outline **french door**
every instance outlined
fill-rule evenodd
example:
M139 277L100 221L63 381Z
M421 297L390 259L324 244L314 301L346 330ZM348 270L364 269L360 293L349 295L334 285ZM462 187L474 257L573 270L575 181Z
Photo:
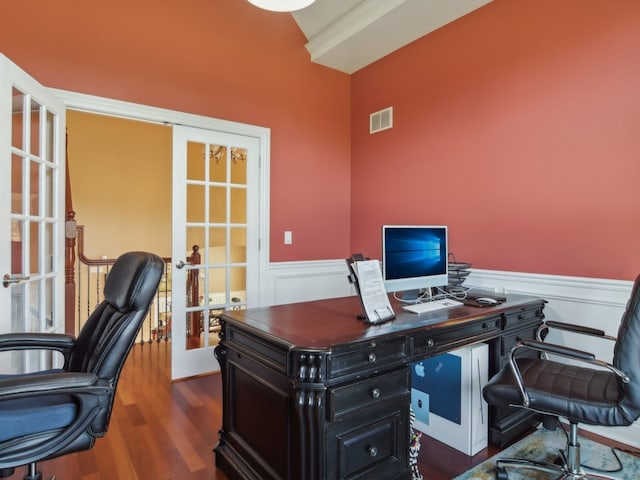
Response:
M259 304L259 228L260 140L254 137L175 125L174 129L173 144L172 290L172 378L182 378L220 370L212 350L218 344L219 316L224 310L245 308Z
M0 288L0 332L64 332L64 265L65 105L35 80L5 57L0 54L0 186L0 257L0 274L2 281ZM50 367L56 360L44 352L16 352L0 357L0 370L14 373L38 370Z

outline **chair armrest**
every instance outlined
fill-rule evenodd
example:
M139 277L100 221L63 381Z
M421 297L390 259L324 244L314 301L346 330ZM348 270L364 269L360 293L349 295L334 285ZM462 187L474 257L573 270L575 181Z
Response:
M101 391L104 392L105 385L99 384L99 378L94 373L76 372L57 372L53 373L42 373L22 375L14 375L0 379L0 407L2 401L27 395L32 396L43 393L47 395L65 393L72 393L92 387L100 387Z
M536 341L534 340L524 339L520 341L520 346L539 351L563 356L579 360L583 360L589 362L596 361L596 356L592 353L576 349L555 344ZM516 345L512 348L514 349L519 346Z
M629 383L630 379L628 375L607 362L597 359L593 353L558 345L532 340L523 339L519 342L511 349L510 356L510 366L515 377L523 399L523 406L528 407L530 402L529 395L527 394L525 385L515 357L518 350L524 348L545 353L549 353L584 362L607 369L616 375L625 383Z
M548 320L541 324L536 334L537 341L542 341L542 332L551 328L582 334L588 335L614 341L618 338L612 336L606 335L603 330L590 327L587 327L580 325L568 323Z
M75 342L75 337L66 334L44 333L21 332L19 333L9 333L0 335L0 351L19 350L35 350L39 349L56 350L64 353L69 351Z

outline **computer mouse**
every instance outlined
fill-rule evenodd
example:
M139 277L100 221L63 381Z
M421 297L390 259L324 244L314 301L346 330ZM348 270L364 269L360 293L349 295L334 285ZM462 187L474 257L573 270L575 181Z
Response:
M484 305L498 305L499 302L496 299L488 297L481 297L474 300L478 303Z

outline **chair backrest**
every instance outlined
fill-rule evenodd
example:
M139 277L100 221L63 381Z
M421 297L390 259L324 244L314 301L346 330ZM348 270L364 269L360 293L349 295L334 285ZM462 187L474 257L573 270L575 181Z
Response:
M158 286L164 267L163 261L156 255L144 252L128 252L119 257L111 268L106 280L104 290L104 299L91 314L77 337L74 347L67 360L65 370L95 373L101 379L113 380L117 376L138 333Z
M66 360L65 370L76 372L88 372L96 374L100 379L109 382L114 391L126 359L134 343L158 286L164 270L164 263L161 258L154 254L143 252L128 252L119 257L111 268L106 280L104 290L104 299L89 317L79 334L73 347ZM92 423L92 429L96 434L107 431L113 400L113 394L103 404L103 414Z
M630 377L630 381L627 385L620 381L620 386L624 394L619 406L619 411L630 423L640 418L640 275L634 282L631 295L622 318L618 333L616 345L614 351L613 364Z

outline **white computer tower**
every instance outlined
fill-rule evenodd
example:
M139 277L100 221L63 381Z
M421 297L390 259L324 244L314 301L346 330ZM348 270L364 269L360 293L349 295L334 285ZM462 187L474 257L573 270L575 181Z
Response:
M474 455L487 446L488 430L488 407L482 396L482 389L488 380L488 344L477 344L411 364L412 388L411 392L412 406L416 416L414 428L470 456Z

